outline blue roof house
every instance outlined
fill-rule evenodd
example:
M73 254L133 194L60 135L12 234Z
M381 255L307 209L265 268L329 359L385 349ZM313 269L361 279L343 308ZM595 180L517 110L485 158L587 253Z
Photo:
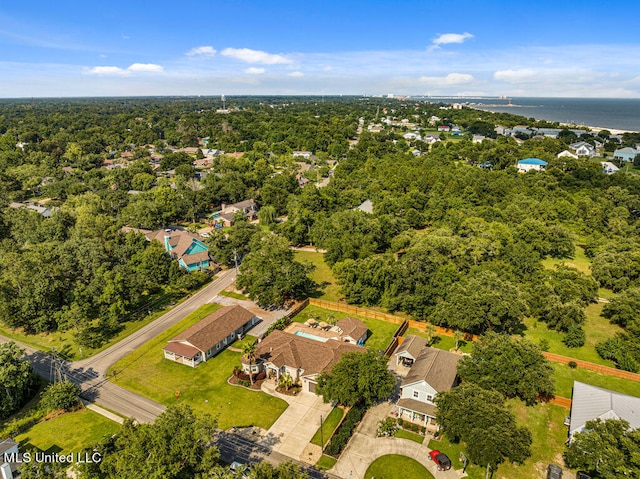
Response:
M531 170L540 171L544 171L544 170L548 163L545 161L538 158L528 158L518 161L517 166L519 172L525 173Z
M636 156L640 155L640 151L630 147L627 147L615 150L614 155L614 160L628 162L633 162Z

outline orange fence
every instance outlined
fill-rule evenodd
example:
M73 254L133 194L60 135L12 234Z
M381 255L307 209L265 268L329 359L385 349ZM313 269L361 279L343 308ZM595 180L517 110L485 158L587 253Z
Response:
M551 404L552 404L560 406L564 408L571 409L571 403L572 403L571 399L556 396L549 400L550 405Z
M576 363L577 367L594 371L607 375L621 378L637 382L640 382L640 374L622 370L585 361L547 352L543 352L544 356L551 361L564 364L568 364L572 361Z

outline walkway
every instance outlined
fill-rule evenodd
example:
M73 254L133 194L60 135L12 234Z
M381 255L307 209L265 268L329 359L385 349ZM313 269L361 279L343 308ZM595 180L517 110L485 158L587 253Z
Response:
M303 392L296 396L288 396L275 392L275 382L268 380L262 383L262 391L285 400L289 405L267 432L265 438L276 452L301 461L308 462L308 450L307 446L319 428L321 417L326 418L332 409L331 405L323 402L322 397L308 392Z
M427 446L407 439L393 438L382 438L376 437L377 433L378 422L388 416L388 412L392 405L389 401L371 408L365 416L335 465L328 471L344 478L365 479L366 470L373 461L382 456L392 454L397 454L409 457L421 463L435 477L439 479L458 479L464 476L461 470L437 471L436 465L428 459L428 454L431 450ZM455 465L457 458L450 458Z

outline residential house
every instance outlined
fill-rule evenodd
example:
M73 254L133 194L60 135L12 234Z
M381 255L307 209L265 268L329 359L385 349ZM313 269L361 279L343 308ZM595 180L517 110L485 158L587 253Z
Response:
M578 155L575 154L567 150L564 150L558 154L557 157L558 158L568 157L569 158L578 159Z
M0 441L0 479L12 479L15 477L19 477L18 468L22 459L18 449L19 444L15 441L9 438L4 440Z
M571 144L568 146L573 150L574 150L576 155L580 157L592 157L596 155L596 150L594 146L588 143L583 141L579 141Z
M435 429L436 406L433 401L436 393L448 391L457 384L457 365L461 355L430 347L424 347L414 361L409 372L401 384L400 397L397 402L398 416L431 429Z
M601 164L603 168L603 173L610 175L619 171L619 168L614 164L610 162L601 162Z
M481 143L487 138L483 135L474 134L472 137L472 143Z
M548 164L546 161L536 158L527 158L522 160L518 161L517 168L519 172L525 173L532 170L539 171L543 171Z
M293 334L279 330L275 330L257 345L254 362L250 365L246 356L241 359L243 371L249 374L250 368L254 374L265 370L268 377L278 380L282 374L288 374L295 383L301 384L303 391L315 393L318 375L328 370L345 354L351 352L364 352L365 348L346 342L332 340L311 334Z
M614 155L614 160L628 162L633 162L636 156L640 154L640 150L629 147L619 149L615 150Z
M422 141L423 141L428 144L431 145L437 142L441 141L441 140L438 134L428 134L422 137Z
M419 140L421 139L420 135L417 134L412 132L409 132L403 135L404 140L405 139L408 140Z
M519 125L520 126L516 126L511 129L511 135L514 136L517 134L525 135L528 137L532 136L534 132L530 129L525 126Z
M337 322L330 330L335 330L339 335L342 341L351 343L362 347L367 339L369 330L365 324L357 318L345 317Z
M200 271L207 268L212 264L207 245L203 242L199 236L174 227L165 229L158 230L145 234L146 237L149 241L156 240L163 244L168 254L175 260L177 260L181 268L185 269L189 272L196 271Z
M233 216L239 211L241 211L249 221L255 220L257 217L258 208L253 199L251 199L228 205L223 203L220 211L213 213L211 217L216 225L228 227L233 225Z
M370 214L373 214L373 205L372 200L368 199L364 201L364 202L354 209Z
M23 208L29 209L38 213L42 215L43 217L48 218L51 216L51 209L46 207L41 206L32 202L21 203L19 202L11 202L8 207L16 209Z
M448 125L441 125L437 127L437 130L440 132L449 132L451 129L452 128Z
M293 153L292 153L294 158L299 157L306 159L311 159L313 155L312 152L308 151L293 151Z
M598 419L625 419L633 430L640 428L640 398L619 393L579 382L574 381L569 428L569 439L571 440L576 433L583 432L587 421Z
M193 367L211 358L239 338L261 320L253 313L238 305L222 307L216 311L170 340L163 349L165 358L174 361Z
M401 364L408 367L412 366L422 350L427 346L427 339L423 337L411 335L407 335L406 337L402 337L402 342L395 351L394 355L396 358L396 365Z

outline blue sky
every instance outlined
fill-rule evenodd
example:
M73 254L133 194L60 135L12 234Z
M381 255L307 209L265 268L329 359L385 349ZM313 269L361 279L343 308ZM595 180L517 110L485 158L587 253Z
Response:
M378 94L485 95L640 98L640 1L626 0L610 3L588 0L522 2L462 0L455 2L415 1L240 1L91 1L24 1L4 2L0 9L0 97L155 95L284 94Z

